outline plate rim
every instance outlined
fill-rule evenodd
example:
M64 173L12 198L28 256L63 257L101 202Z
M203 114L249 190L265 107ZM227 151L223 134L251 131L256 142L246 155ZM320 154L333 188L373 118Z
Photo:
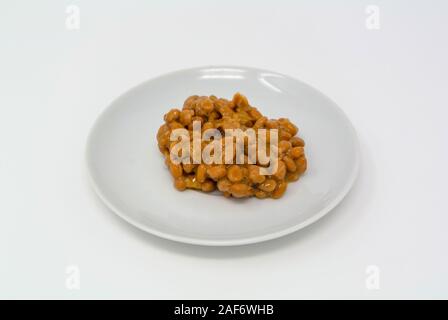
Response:
M287 75L278 72L265 69L252 67L231 65L209 65L182 69L165 73L148 79L128 89L110 102L100 113L95 120L88 134L85 151L85 157L87 168L88 179L96 194L111 211L131 225L141 230L161 238L181 243L185 243L195 245L219 247L246 245L263 242L279 238L295 232L308 226L321 219L330 212L345 198L352 188L359 174L360 162L360 148L358 136L352 123L341 107L330 98L319 90L303 81ZM275 74L284 78L298 82L321 95L331 103L347 122L354 144L354 166L346 183L338 195L329 204L307 219L299 223L284 229L262 235L232 239L217 240L196 238L164 232L138 222L131 218L119 209L109 202L94 179L90 153L93 134L100 121L116 102L137 89L144 86L149 82L156 81L161 78L187 72L196 72L206 69L237 69L249 71Z

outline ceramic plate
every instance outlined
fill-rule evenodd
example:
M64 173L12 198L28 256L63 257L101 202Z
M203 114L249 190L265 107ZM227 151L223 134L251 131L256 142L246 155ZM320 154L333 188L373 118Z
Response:
M87 145L87 166L95 191L110 209L131 224L150 233L168 239L193 244L219 246L239 245L259 242L280 237L303 228L325 215L342 200L354 183L359 165L359 156L357 138L350 122L338 106L323 94L300 81L275 72L243 67L202 67L170 73L145 82L130 90L118 98L100 115L91 131ZM174 189L172 179L157 148L156 133L163 120L163 115L171 108L181 108L185 98L191 95L214 95L230 99L236 91L248 96L249 102L269 118L287 117L300 128L299 134L306 142L305 150L308 161L308 169L299 181L289 184L286 194L280 200L250 198L242 200L228 199L220 195L189 191L180 192Z

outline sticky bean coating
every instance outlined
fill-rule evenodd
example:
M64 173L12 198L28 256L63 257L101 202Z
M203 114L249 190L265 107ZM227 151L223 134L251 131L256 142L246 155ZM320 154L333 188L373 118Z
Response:
M194 111L190 110L186 109L188 110L183 110L180 114L180 123L185 126L186 126L192 123L192 119L194 114Z
M295 136L291 138L290 141L294 147L304 147L305 145L305 143L303 139L299 137Z
M255 193L255 197L257 197L259 199L264 199L268 197L268 193L264 191L260 190L257 190Z
M215 184L214 182L210 180L207 180L203 182L201 186L201 190L205 192L210 192L214 190L215 190Z
M234 184L230 187L230 192L234 197L239 198L249 197L252 193L251 192L251 187L246 184L238 183Z
M290 154L293 159L297 159L304 155L304 151L303 147L302 147L296 146L298 147L295 147L290 150Z
M264 182L266 178L266 176L260 174L260 169L259 167L255 165L251 165L248 170L249 174L249 179L254 183L258 184Z
M288 172L286 175L285 180L288 182L293 182L298 180L299 178L301 173L297 171L295 172Z
M249 104L247 98L243 95L239 93L236 93L233 97L233 99L232 100L235 105L239 107L247 107Z
M170 163L169 166L170 171L173 177L176 178L182 177L183 171L182 166L183 165L179 164Z
M214 165L216 166L212 166L207 169L207 173L210 178L216 181L220 180L219 179L224 177L227 173L226 169L224 165Z
M209 193L217 189L226 197L242 198L253 197L260 199L270 198L275 199L281 198L287 190L288 183L299 180L307 169L307 161L304 148L305 144L304 140L298 136L299 129L289 118L269 119L262 114L259 109L251 105L246 97L240 93L236 93L230 100L213 96L205 96L193 95L185 100L181 109L174 108L169 110L163 117L164 122L159 128L156 135L159 149L164 158L173 180L174 187L180 191L191 189ZM190 163L176 164L171 161L170 156L174 149L182 159L193 160L193 151L197 157L209 143L202 141L200 150L193 150L191 143L188 155L182 155L180 149L175 147L178 141L170 141L172 131L178 129L186 129L192 142L193 121L199 121L201 125L201 132L211 129L217 129L223 133L227 129L254 129L258 137L263 138L260 129L267 129L267 134L263 142L268 145L259 145L253 141L249 144L246 137L244 151L240 158L244 160L242 164L236 162L235 145L231 148L233 152L233 163L219 164L196 164ZM249 149L257 151L266 151L267 155L278 154L278 167L276 171L267 175L261 175L261 167L267 167L267 163L260 163L260 155L249 157ZM278 146L270 146L272 134L268 129L276 129L278 134ZM222 161L227 160L223 151Z
M227 171L227 178L232 182L238 182L242 180L243 178L243 171L240 166L236 165L233 165L229 167Z
M304 157L300 157L300 158L296 160L297 171L301 173L305 172L307 168L307 159Z
M205 165L203 164L199 164L196 171L196 177L197 181L201 183L205 182L207 175L207 169Z
M278 180L283 180L286 174L286 167L285 163L281 160L278 161L278 166L277 170L274 174L273 176Z
M287 140L281 140L278 144L278 151L282 154L286 153L292 146L291 142L290 142Z
M291 172L295 172L297 169L296 164L293 159L288 156L282 157L288 171Z
M268 179L259 185L259 189L265 192L269 193L273 191L274 191L275 188L277 184L275 180L271 179Z
M180 176L182 177L179 177L174 180L174 184L175 188L179 190L179 191L183 191L187 189L187 185L185 181L184 177Z
M192 173L196 166L197 165L191 164L182 164L182 165L184 172L188 173Z
M177 120L178 119L180 115L180 111L177 109L171 109L164 117L165 121L168 123L170 123Z
M287 182L285 181L281 181L277 186L273 193L272 194L272 198L277 199L281 197L282 197L285 192L287 188Z
M217 183L217 187L219 191L223 192L227 192L229 191L232 184L227 178L222 178L224 179L220 179Z

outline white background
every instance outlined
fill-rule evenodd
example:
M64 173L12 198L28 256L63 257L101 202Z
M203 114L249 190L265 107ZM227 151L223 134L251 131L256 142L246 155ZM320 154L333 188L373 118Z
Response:
M254 1L3 1L0 6L0 298L313 298L448 298L448 262L447 149L448 1ZM360 177L348 197L324 219L297 233L274 241L242 247L210 248L179 244L151 236L127 224L104 207L88 184L84 159L86 137L97 116L116 97L131 87L149 78L182 68L220 64L260 67L291 75L316 87L337 102L350 118L359 134L362 156ZM81 290L67 290L66 285L66 267L78 265L81 275ZM66 6L75 3L80 9L80 30L66 29ZM380 10L380 30L370 30L365 27L367 5L377 5ZM369 290L366 286L366 267L376 265L380 271L380 290Z

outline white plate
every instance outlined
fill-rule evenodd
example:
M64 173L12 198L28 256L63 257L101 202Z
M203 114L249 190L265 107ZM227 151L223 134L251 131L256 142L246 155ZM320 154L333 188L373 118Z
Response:
M103 201L117 214L130 223L148 232L167 239L194 244L220 246L248 244L276 238L291 233L308 225L322 217L338 204L348 192L355 180L359 164L358 144L354 129L344 113L330 99L304 83L284 75L269 71L243 67L204 67L170 73L143 83L118 98L103 112L94 125L87 143L87 158L88 168L95 190ZM236 91L246 95L252 105L256 106L265 115L271 118L288 117L299 127L299 134L306 142L305 152L308 159L308 170L299 181L289 184L286 194L279 200L253 198L238 200L192 191L179 192L174 189L172 179L157 148L156 133L163 120L163 116L170 108L181 107L185 98L191 95L214 95L230 99Z

